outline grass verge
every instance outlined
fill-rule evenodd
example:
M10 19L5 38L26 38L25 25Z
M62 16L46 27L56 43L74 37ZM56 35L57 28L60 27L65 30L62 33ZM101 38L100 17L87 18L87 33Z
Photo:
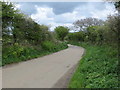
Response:
M68 87L71 88L116 88L120 87L118 85L118 51L116 47L109 46L107 45L103 45L99 46L90 44L82 43L72 43L72 44L84 47L86 49L86 53L84 57L80 60L79 65L70 82Z
M16 44L16 45L4 48L3 47L2 54L2 65L0 65L1 66L3 66L7 64L15 63L28 60L39 57L53 53L67 48L67 46L68 48L67 43L59 43L57 44L52 47L46 49L42 48L41 50L41 46L33 47L27 47ZM46 46L46 47L50 47L48 46L50 45Z

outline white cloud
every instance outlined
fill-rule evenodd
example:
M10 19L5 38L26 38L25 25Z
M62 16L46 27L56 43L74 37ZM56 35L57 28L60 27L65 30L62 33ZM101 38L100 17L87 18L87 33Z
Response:
M74 11L70 13L65 13L58 15L57 15L53 12L53 8L47 7L39 7L36 5L35 7L37 11L36 13L31 15L31 18L35 20L37 23L42 24L49 25L52 27L49 29L54 30L54 28L61 25L62 26L63 25L64 26L68 26L68 27L72 26L72 23L76 20L80 19L85 18L85 16L81 16L77 14L79 13L76 11Z
M85 16L81 16L79 13L79 16L77 11L73 11L73 12L66 13L58 15L56 15L55 20L56 22L60 22L63 23L61 22L66 23L72 23L77 20L80 19L85 18Z
M106 6L104 10L99 11L96 9L92 9L94 10L90 12L92 15L92 17L102 19L107 19L108 14L109 15L111 15L115 14L115 8L111 7L110 5L106 4Z
M21 5L19 4L13 4L15 5L15 9L20 9Z
M70 27L73 27L72 23L77 20L80 19L82 19L88 17L92 17L102 19L106 19L107 15L110 14L114 14L115 9L109 5L106 4L106 5L105 9L101 10L103 9L99 10L93 5L88 4L87 6L81 6L77 7L71 12L69 12L57 15L54 13L53 8L45 6L44 7L40 7L36 5L35 7L37 11L36 13L31 15L32 20L33 19L40 24L50 25L50 27L51 25L50 30L54 30L55 27L62 25Z
M37 13L31 15L31 18L38 22L38 23L43 24L47 24L54 21L54 17L53 8L43 7L41 7L35 6L37 10Z
M15 2L14 6L14 10L20 9L21 7L21 5L20 4L16 4Z
M53 23L49 23L50 26L50 30L53 31L54 31L54 29L58 26L64 26L68 27L72 29L73 25L72 23L59 23L51 22Z

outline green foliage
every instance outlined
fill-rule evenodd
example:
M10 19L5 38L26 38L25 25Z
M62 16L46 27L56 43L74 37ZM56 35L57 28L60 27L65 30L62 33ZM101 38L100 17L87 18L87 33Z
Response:
M44 41L42 44L42 46L45 50L52 51L55 49L55 44L53 42L49 41Z
M51 41L44 41L42 44L43 49L54 52L59 51L59 50L67 48L67 43L55 43Z
M99 44L102 40L102 36L103 37L100 31L101 31L103 30L99 30L97 29L101 26L91 26L87 28L86 32L86 36L85 41L93 43L98 43L99 41Z
M69 87L70 88L117 88L119 87L118 76L119 78L118 61L118 50L120 35L118 34L120 29L120 24L119 26L120 18L118 14L115 15L107 17L109 18L101 25L89 25L84 28L83 33L84 31L83 37L84 35L83 40L80 40L81 37L76 37L75 34L76 32L68 34L69 40L70 43L76 45L84 47L86 50L85 56L82 58L77 69L70 82ZM82 24L84 23L78 22L77 25L79 25L78 23ZM79 32L81 32L80 30Z
M2 31L3 29L2 33L3 41L2 39L3 45L4 45L8 46L6 45L17 43L22 44L24 43L29 44L27 43L34 45L38 45L42 43L42 42L46 40L51 40L52 42L53 38L51 34L48 30L49 29L48 26L44 25L40 25L31 19L29 16L25 15L18 10L15 10L14 5L14 4L7 2L2 2L2 21L3 19L2 23L3 27L2 25Z
M92 44L80 43L74 43L74 45L79 45L85 48L86 49L85 56L80 60L79 65L71 80L69 84L69 88L116 88L120 87L118 85L118 53L117 48L106 45L98 46Z
M30 59L39 57L45 55L49 54L53 52L56 52L60 50L64 49L68 47L67 44L68 43L60 43L58 44L57 42L56 46L53 42L49 41L45 41L43 44L43 48L41 49L36 48L32 46L28 47L29 46L22 46L17 43L16 43L12 46L7 47L3 47L2 56L3 56L2 59L2 64L3 66L7 64L16 63L21 61L25 61ZM36 46L39 47L41 46Z
M68 34L69 30L67 27L59 26L55 28L55 31L58 39L62 41L63 41L67 34Z
M49 31L47 30L49 30L48 26L44 25L40 25L40 29L42 30L42 34L40 35L42 35L41 40L43 41L47 40L52 41L54 41L54 37L55 38L51 32Z
M29 59L37 57L45 53L43 53L43 52L38 50L33 47L28 47L22 46L17 43L16 42L14 46L5 47L4 46L3 51L2 55L3 54L2 60L2 64L3 66L7 64L14 63L26 60L30 60Z
M109 38L110 42L116 43L117 41L117 44L120 38L119 31L120 33L120 24L119 26L120 20L120 15L118 14L112 16L108 16L108 19L106 23L106 27L107 25L109 29L110 30L106 33L109 34L109 35L110 40ZM111 38L110 39L110 37L111 37Z
M91 26L85 27L87 28L82 31L71 33L69 33L67 37L68 41L73 41L84 42L82 41L86 42L90 42L90 43L99 45L104 44L115 44L113 43L117 44L120 38L120 35L118 34L120 29L120 24L119 26L120 18L118 14L111 16L109 16L107 21L103 23L105 24L98 26Z
M11 26L11 25L10 21L11 23L13 19L16 11L14 9L14 5L13 7L12 3L8 3L2 2L2 33L3 39L3 43L6 43L11 41L11 36L9 35L11 31L7 28L10 26Z
M71 41L76 41L80 42L82 41L89 42L93 44L99 44L97 45L106 44L112 44L116 43L114 44L118 43L119 39L120 39L120 35L118 34L120 29L120 24L119 26L120 19L119 14L116 14L112 16L108 16L107 20L103 22L103 21L95 19L95 20L91 18L82 19L75 22L74 25L76 27L80 28L80 31L79 32L69 33L68 36L68 40Z
M70 41L84 41L85 36L85 32L81 31L80 32L70 33L67 35L67 40Z
M87 27L85 31L82 31L71 33L68 34L68 40L71 41L83 42L83 41L87 42L96 43L100 42L99 43L102 41L102 36L101 38L102 32L102 30L97 29L101 26L89 26L88 29Z
M2 61L3 59L2 65L4 65L8 64L22 61L27 60L34 58L54 52L67 48L67 44L60 43L56 42L55 44L55 40L56 41L53 33L50 32L48 26L44 25L40 25L34 21L29 17L26 15L22 13L18 10L15 9L14 4L13 4L9 2L2 2L2 26L2 42L3 46L2 55ZM1 15L1 11L0 13Z

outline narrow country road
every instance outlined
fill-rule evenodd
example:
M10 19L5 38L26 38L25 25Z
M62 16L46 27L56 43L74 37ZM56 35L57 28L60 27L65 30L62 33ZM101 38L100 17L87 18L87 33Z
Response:
M56 87L56 82L57 84L58 82L60 87L60 83L59 83L60 79L64 76L66 77L68 71L78 63L82 56L84 52L84 50L83 48L71 45L69 45L69 48L52 54L42 57L27 61L16 64L10 65L7 66L2 68L2 87L5 88L52 88ZM63 80L64 81L65 77Z

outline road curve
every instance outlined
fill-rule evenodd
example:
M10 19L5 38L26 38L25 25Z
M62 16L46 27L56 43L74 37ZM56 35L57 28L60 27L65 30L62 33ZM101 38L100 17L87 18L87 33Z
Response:
M76 65L81 58L84 52L84 49L80 47L71 45L69 45L69 48L52 54L38 58L32 60L26 61L17 64L11 65L6 66L8 67L3 67L2 70L2 88L53 88L60 79L61 78L71 69L74 65Z

